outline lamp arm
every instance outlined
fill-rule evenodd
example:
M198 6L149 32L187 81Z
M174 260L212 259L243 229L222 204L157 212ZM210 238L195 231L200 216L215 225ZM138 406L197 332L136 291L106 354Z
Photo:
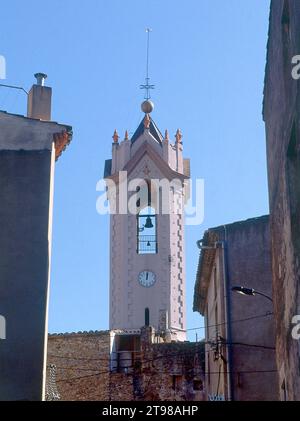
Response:
M260 295L264 297L270 301L273 302L273 299L269 296L261 292L255 290L254 292L256 295Z

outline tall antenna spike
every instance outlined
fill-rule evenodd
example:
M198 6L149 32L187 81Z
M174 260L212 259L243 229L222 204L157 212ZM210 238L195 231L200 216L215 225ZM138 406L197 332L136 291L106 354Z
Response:
M146 29L147 35L147 53L146 70L146 80L150 79L149 78L149 50L150 36L150 32L153 31L149 28Z
M146 71L145 84L141 85L140 84L140 89L144 89L145 90L145 94L144 98L148 101L151 97L150 92L151 89L154 89L155 85L153 85L149 84L150 79L149 76L149 57L150 37L150 32L152 32L152 29L150 28L146 28L147 38L147 46Z

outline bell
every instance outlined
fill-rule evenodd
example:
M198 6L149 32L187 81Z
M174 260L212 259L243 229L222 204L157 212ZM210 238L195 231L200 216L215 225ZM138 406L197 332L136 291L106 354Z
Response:
M147 242L147 247L150 247L151 243L150 245L150 241Z
M153 226L152 221L150 216L149 215L146 219L146 222L144 226L146 228L153 228Z

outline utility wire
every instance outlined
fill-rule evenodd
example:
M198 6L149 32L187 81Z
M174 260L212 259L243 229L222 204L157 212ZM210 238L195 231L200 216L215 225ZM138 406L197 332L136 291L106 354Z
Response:
M57 358L66 359L74 360L91 361L106 361L110 359L110 358L109 354L106 358L97 358L81 357L63 356L60 355L48 354L48 359L49 357L53 358ZM130 351L133 352L140 352L138 351Z
M20 90L24 92L27 96L29 95L28 91L27 91L22 87L11 85L4 84L0 84L0 87L3 87L13 89Z
M274 347L266 346L262 345L250 344L239 342L232 342L231 345L246 346L256 348L264 349L269 350L274 350L275 352L276 348ZM226 344L227 346L227 343Z
M93 358L81 357L63 356L59 355L49 354L48 357L67 359L79 360L96 361L106 360L106 358ZM237 323L257 319L257 318L268 317L274 314L271 312L267 312L267 313L242 319L233 320L231 323ZM223 322L221 323L215 324L207 326L208 329L209 328L216 327L227 324L227 322ZM203 325L202 327L198 327L187 329L187 331L203 329L207 328ZM200 341L195 343L191 343L194 344L198 344L202 343L206 344L210 344L210 342ZM141 351L130 351L134 353L138 353ZM251 346L255 346L253 345L248 345Z
M64 379L56 380L57 384L59 382L67 382L82 379L99 376L99 375L104 374L108 374L110 373L115 374L110 371L103 371L98 373L89 375L74 377L72 377L68 379ZM235 374L258 374L271 373L275 373L278 371L276 370L244 370L242 371L236 370L231 372ZM208 374L213 375L219 375L220 371L215 371L217 372L201 372L201 374L206 375ZM223 374L229 374L230 372L231 371L224 371Z
M274 314L273 312L267 312L267 313L242 319L239 319L231 321L231 325L233 323L236 323L248 321L264 317L268 317ZM221 322L221 323L205 326L197 327L186 329L186 331L198 330L203 329L209 328L216 327L228 324L228 322Z
M97 369L89 368L83 368L71 366L69 367L61 367L57 366L56 369L67 370L92 371L96 371L96 373L82 376L71 377L71 378L57 380L57 382L67 382L80 379L88 378L104 374L114 373L110 370L98 371ZM141 361L144 363L150 363L156 360L164 358L169 358L175 356L187 357L193 355L194 355L194 350L190 350L189 352L185 351L184 353L180 353L171 354L160 356L146 360ZM247 374L262 373L273 373L278 371L276 370L246 370L240 371L238 370L231 373L243 373ZM213 375L220 375L220 370L216 372L206 372L201 370L201 367L199 367L202 375L210 374ZM126 367L122 367L122 369L133 369L132 365ZM251 346L253 345L247 344L241 344L247 346ZM229 371L224 372L223 374L229 374ZM265 348L269 349L270 347L261 346ZM147 369L145 368L140 371L144 371ZM256 345L253 347L261 347ZM241 345L238 342L237 345ZM191 370L195 370L192 367ZM108 363L109 359L106 360Z
M102 371L104 372L100 372L96 374L87 375L83 376L76 377L72 377L68 379L62 379L56 380L57 384L59 382L66 382L73 381L75 380L88 378L98 376L103 374L107 374L110 372L108 371Z
M166 358L170 359L174 357L181 357L183 358L188 357L195 356L195 350L191 350L182 352L178 351L176 353L164 355L160 355L153 358L146 359L140 360L135 360L144 364L148 363L152 363L155 361ZM98 371L98 368L92 368L84 367L82 368L74 366L64 367L66 366L57 366L56 365L57 369L66 370L94 371ZM243 346L252 347L258 349L271 350L275 350L275 348L262 345L249 344L243 343L231 343L231 345ZM109 356L105 359L98 360L93 358L91 361L104 361L110 363L116 362L119 360L116 358L111 359ZM211 349L210 350L204 351L199 350L199 353L206 353L208 354L215 351ZM132 361L132 358L123 358L122 362L128 361ZM221 342L220 345L228 346L230 344L225 342ZM131 365L126 367L121 367L124 369L129 369L133 367ZM76 360L76 358L71 358L72 360ZM61 358L69 358L67 357L58 357ZM210 341L209 345L213 345ZM88 361L90 360L85 360Z
M107 361L105 362L113 361L117 361L117 359L112 359L109 355L105 358L95 358L63 356L49 354L48 357L54 358L58 358L62 359L80 361ZM143 360L143 362L150 362L160 358L169 358L177 356L184 356L188 355L195 354L195 349L190 349L192 350L177 351L174 353L165 355L161 355L151 359ZM230 345L244 346L262 349L269 350L275 350L275 347L272 347L264 345L251 344L240 342L234 342L230 343L225 341L220 341L219 344L227 346ZM212 345L217 344L217 341L206 341L201 342L197 342L192 348L199 348L199 343L200 344L208 345ZM210 353L212 350L201 350L199 349L199 353L203 352L204 353ZM142 351L128 351L134 354L140 354ZM132 360L131 358L125 358L121 361Z

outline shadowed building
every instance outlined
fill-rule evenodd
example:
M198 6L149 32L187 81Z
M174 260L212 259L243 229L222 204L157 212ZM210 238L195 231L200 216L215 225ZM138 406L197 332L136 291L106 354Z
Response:
M278 400L274 332L272 310L272 302L268 298L272 293L271 263L269 225L269 216L263 216L214 228L208 229L199 243L201 250L194 294L194 311L200 312L205 317L205 388L208 400ZM242 296L232 291L233 286L242 286L256 290L266 295Z
M72 132L70 126L62 125L51 121L51 88L43 86L44 75L38 74L38 84L33 85L28 95L28 113L26 117L0 111L0 263L0 307L1 321L5 320L5 332L0 332L0 400L42 400L44 392L45 355L47 332L47 312L51 250L52 208L55 162L71 139Z
M276 334L276 351L279 377L280 395L282 400L300 400L300 341L292 338L293 317L300 314L300 173L300 110L299 65L297 70L295 64L299 62L299 56L295 63L293 57L300 54L300 0L272 0L271 4L264 95L263 117L265 122L266 132L269 197L272 253L273 291Z

